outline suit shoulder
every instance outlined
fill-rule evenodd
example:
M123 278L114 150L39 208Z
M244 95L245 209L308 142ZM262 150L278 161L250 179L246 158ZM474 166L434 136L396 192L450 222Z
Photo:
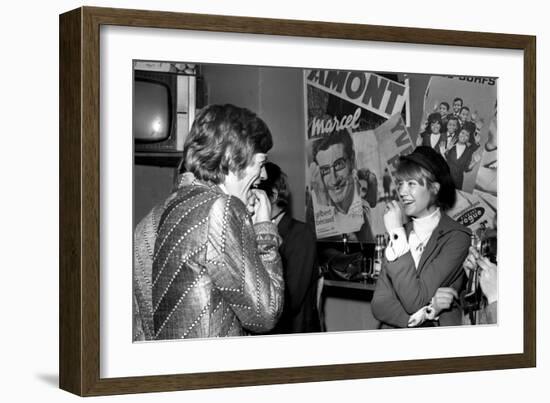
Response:
M304 223L289 216L287 218L286 214L278 225L278 229L281 236L287 245L290 243L295 244L294 246L302 245L311 245L316 243L316 239L315 235L310 226Z
M211 192L209 197L212 197L212 201L210 204L209 213L210 217L220 215L226 217L231 220L236 219L245 219L248 215L246 208L244 204L241 200L234 196L223 193Z
M172 225L185 226L194 225L198 221L203 220L207 217L213 218L217 216L231 219L237 216L241 217L247 213L243 203L238 199L232 196L226 194L216 187L200 184L202 185L192 185L181 187L167 204L161 218L159 227L174 226Z
M305 223L299 220L292 218L292 223L294 228L298 231L303 234L309 238L316 239L315 235L311 227Z
M471 231L466 227L456 222L446 215L441 217L446 217L445 222L440 225L438 230L438 236L441 242L441 245L447 244L449 243L454 245L458 248L463 249L467 251L470 244L470 235Z
M451 218L446 214L442 214L441 220L441 224L440 226L442 230L447 231L457 231L463 233L468 236L470 236L471 232L471 230L467 227L454 220Z

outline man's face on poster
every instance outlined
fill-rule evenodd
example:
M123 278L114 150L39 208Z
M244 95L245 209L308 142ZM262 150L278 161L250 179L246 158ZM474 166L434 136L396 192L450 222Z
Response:
M354 183L352 162L345 152L344 144L333 144L326 149L318 152L316 158L319 168L321 177L330 198L335 205L346 213L353 200L354 192Z
M455 134L457 129L458 129L458 124L456 120L454 119L450 119L447 123L447 129L448 133L453 134Z
M468 109L464 108L462 108L460 112L460 118L462 122L463 123L469 121L470 121L470 112Z
M458 115L459 114L462 107L462 101L459 100L455 100L453 104L453 110L456 115Z

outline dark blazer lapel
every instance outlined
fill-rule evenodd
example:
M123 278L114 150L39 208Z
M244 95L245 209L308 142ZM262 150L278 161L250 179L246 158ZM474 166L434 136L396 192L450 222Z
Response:
M420 273L430 257L434 252L436 248L439 238L452 228L448 220L452 221L452 219L442 212L440 220L438 224L434 230L422 254L418 267L418 272Z
M446 134L440 133L440 137L436 147L437 147L437 151L439 152L439 151L442 147L445 148L447 143L447 141Z
M456 163L458 159L457 156L456 144L452 148L449 153L449 157L452 161Z
M466 146L463 152L459 158L458 155L458 151L455 146L455 148L456 160L457 164L463 164L463 160L464 161L468 159L467 156L469 152L469 146Z
M285 210L285 212L279 223L277 227L279 232L279 234L284 240L291 227L292 225L292 219L290 215Z
M426 263L435 250L440 237L444 232L443 228L441 228L441 221L434 230L431 235L429 240L422 253L417 270L419 274L424 267Z

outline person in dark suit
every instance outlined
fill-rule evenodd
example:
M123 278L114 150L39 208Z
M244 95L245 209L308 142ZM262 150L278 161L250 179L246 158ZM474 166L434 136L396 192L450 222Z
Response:
M464 173L471 171L477 162L479 162L479 157L474 158L475 147L468 144L471 135L475 132L476 128L475 124L471 122L466 122L460 130L456 144L448 150L445 156L450 169L450 172L457 189L462 190L464 178Z
M315 332L321 331L317 302L317 290L319 275L319 271L316 259L316 239L314 234L308 226L292 217L289 210L290 193L287 183L286 176L276 164L268 162L264 166L267 176L258 186L259 189L264 190L270 199L272 221L277 225L282 241L279 251L282 259L285 290L283 310L281 317L275 327L270 333L275 334Z
M463 288L466 280L462 265L467 256L470 242L470 230L446 216L445 211L454 205L456 198L455 187L447 164L441 155L430 147L422 146L416 148L412 154L400 157L396 172L400 202L392 201L388 203L384 217L384 223L390 238L381 272L378 278L372 302L372 312L385 328L445 325L462 325L462 311L457 304L442 304L436 293L440 288L447 288L452 297L458 296ZM412 220L404 224L404 215Z

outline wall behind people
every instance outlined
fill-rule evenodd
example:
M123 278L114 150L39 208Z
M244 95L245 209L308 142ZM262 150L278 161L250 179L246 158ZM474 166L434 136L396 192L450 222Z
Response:
M273 135L274 145L269 158L280 166L288 174L292 196L292 210L295 217L304 221L305 211L304 136L303 91L302 71L298 69L270 68L251 66L225 65L212 65L202 65L202 71L206 85L206 102L210 104L221 104L230 103L247 108L258 114L268 125ZM137 224L155 204L164 199L171 190L174 176L174 169L150 166L134 165L134 190L135 194L134 211L134 223Z
M248 108L259 115L266 123L272 132L274 142L274 146L269 154L269 158L280 166L288 175L292 197L292 210L295 217L303 221L305 216L305 207L304 132L303 78L301 69L224 65L204 65L202 71L207 88L207 103L231 103Z
M260 115L268 125L272 132L274 139L274 146L270 153L270 159L279 165L287 175L291 193L292 213L296 219L305 221L305 150L303 76L301 69L261 68L260 73Z
M171 190L173 185L175 170L174 168L139 165L134 165L133 177L134 183L134 198L133 209L134 225L136 225L150 210L156 204L164 200Z
M211 104L223 104L230 103L238 106L247 108L259 114L259 104L260 90L259 92L260 79L259 68L255 66L229 65L212 64L207 64L201 66L206 88L206 103Z

